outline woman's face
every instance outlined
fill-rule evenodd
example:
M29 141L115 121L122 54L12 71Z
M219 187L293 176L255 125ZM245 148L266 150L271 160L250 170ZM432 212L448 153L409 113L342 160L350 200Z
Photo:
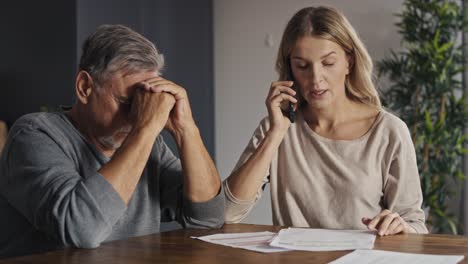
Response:
M298 87L300 93L309 106L316 109L321 109L341 102L346 99L345 90L345 80L346 76L349 72L349 58L341 47L337 44L331 41L322 38L311 36L307 36L299 39L292 51L291 56L291 67L295 82L296 87Z

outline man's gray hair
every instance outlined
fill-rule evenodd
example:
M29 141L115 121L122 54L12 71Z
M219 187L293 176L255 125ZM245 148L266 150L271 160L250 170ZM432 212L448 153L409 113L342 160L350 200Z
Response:
M89 73L99 88L112 74L121 70L125 71L125 74L131 74L143 71L150 71L154 70L159 71L164 67L164 57L158 51L153 43L138 33L127 27L122 25L100 25L92 35L88 37L83 45L82 51L82 55L80 59L79 70L83 70Z

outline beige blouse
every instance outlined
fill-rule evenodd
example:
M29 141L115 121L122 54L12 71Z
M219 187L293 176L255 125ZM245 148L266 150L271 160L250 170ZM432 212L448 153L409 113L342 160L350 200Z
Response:
M341 229L365 229L366 227L361 221L362 217L372 218L385 208L398 213L419 233L427 233L424 213L421 209L422 195L414 147L406 124L393 114L382 110L373 125L366 134L356 140L334 140L322 137L313 131L304 120L299 111L296 122L292 124L277 151L270 165L269 171L265 172L264 185L270 182L273 219L275 225L302 227ZM227 223L239 222L247 215L261 195L263 188L258 189L256 198L252 201L242 201L233 196L225 180L223 184L226 195L226 214L225 219ZM241 166L252 154L265 136L269 128L269 119L264 117L240 158L234 170Z

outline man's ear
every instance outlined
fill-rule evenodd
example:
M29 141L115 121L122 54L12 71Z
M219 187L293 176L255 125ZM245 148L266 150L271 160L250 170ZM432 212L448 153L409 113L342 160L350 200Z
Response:
M89 99L89 97L95 88L95 85L92 78L89 74L89 73L83 70L82 70L78 72L75 83L75 87L77 98L82 104L87 104Z

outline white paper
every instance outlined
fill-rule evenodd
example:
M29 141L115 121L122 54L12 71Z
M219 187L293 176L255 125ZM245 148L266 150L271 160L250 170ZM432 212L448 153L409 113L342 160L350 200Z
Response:
M226 233L211 235L200 237L191 237L193 238L216 244L255 251L260 252L266 253L279 252L289 251L288 249L278 248L268 245L276 233L266 231L264 232L238 233Z
M375 250L356 250L330 263L331 264L352 264L356 263L365 264L372 264L376 263L381 264L392 264L397 263L406 264L404 263L413 264L455 264L464 259L464 256L446 255L438 255L420 254L404 253L387 251Z
M354 249L372 249L376 237L374 232L362 230L340 230L320 229L298 228L290 228L288 229L282 229L270 244L272 246L296 250L317 251L353 250Z

